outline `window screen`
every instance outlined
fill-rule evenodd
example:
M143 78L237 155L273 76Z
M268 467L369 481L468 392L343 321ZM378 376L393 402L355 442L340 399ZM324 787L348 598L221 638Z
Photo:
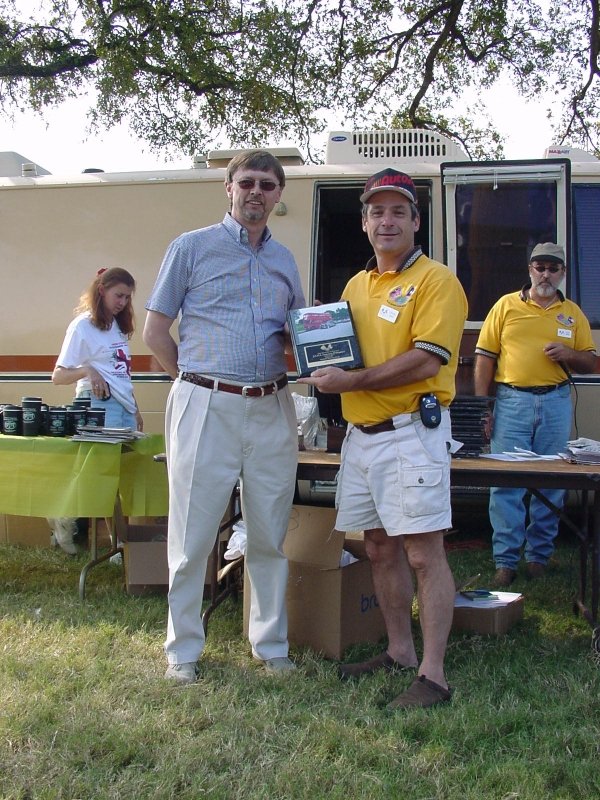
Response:
M571 296L581 307L593 328L600 328L600 232L599 228L600 212L600 185L572 184L573 207L572 212L572 251L571 262L568 266L568 273L570 280Z
M528 258L536 242L557 241L556 181L542 181L531 183L523 181L500 183L475 183L456 186L457 275L467 294L469 305L469 320L481 322L497 299L508 292L518 291L528 280Z

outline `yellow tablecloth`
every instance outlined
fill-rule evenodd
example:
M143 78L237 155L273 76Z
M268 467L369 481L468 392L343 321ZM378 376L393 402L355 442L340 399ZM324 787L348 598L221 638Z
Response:
M104 443L74 442L67 438L7 436L0 434L0 513L24 516L57 517L111 517L119 494L124 515L143 516L162 516L168 514L168 491L165 464L153 462L153 454L164 452L164 438L156 434L124 445Z

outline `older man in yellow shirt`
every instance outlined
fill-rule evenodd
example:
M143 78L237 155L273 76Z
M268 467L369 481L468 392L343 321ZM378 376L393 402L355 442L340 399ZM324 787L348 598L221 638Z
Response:
M549 242L535 245L531 254L529 266L529 282L519 291L502 296L490 311L484 323L476 346L475 393L489 396L493 380L497 384L491 444L492 452L512 451L517 446L541 454L555 454L565 447L570 434L572 411L569 382L570 372L586 373L595 371L596 357L589 322L576 304L565 298L559 288L566 275L565 256L562 246ZM492 488L490 494L489 514L493 529L493 554L496 567L494 582L499 587L508 587L515 579L523 545L526 564L526 576L531 579L541 577L554 550L554 540L558 531L558 517L536 497L530 499L528 524L524 489ZM555 507L562 508L565 494L561 489L543 492Z

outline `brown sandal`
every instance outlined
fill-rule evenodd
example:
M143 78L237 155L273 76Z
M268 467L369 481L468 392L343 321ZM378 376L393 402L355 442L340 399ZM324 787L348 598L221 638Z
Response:
M386 710L391 711L403 708L427 708L442 703L450 701L452 694L451 688L446 689L423 676L418 676L408 689L397 697L386 706Z
M405 666L395 660L385 651L384 652L366 661L357 663L345 664L338 665L338 676L343 680L358 678L363 675L369 675L381 670L392 672L409 669L414 669L414 667Z

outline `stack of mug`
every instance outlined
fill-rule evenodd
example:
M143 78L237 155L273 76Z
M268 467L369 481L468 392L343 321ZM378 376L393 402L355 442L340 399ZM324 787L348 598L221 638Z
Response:
M22 398L21 405L6 404L0 408L1 431L6 435L41 436L63 437L76 434L79 427L86 425L90 426L103 427L105 419L105 409L91 409L91 399L87 397L74 398L71 404L64 406L49 406L43 402L42 397L27 397Z

